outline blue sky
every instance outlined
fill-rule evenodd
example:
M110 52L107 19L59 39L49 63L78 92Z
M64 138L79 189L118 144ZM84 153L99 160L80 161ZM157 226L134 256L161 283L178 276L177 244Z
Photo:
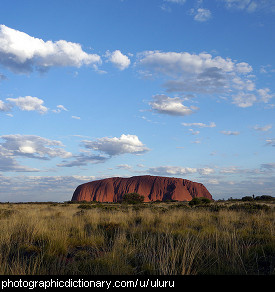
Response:
M275 191L275 133L274 129L275 91L274 79L275 75L275 4L273 0L122 0L1 0L0 23L0 201L20 202L35 201L69 201L74 190L78 185L92 180L115 176L155 175L177 177L204 183L215 199L239 198L246 195L274 195Z

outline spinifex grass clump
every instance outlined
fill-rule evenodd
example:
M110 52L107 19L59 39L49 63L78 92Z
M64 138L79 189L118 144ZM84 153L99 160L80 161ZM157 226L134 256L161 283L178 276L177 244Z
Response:
M161 202L157 204L147 203L136 205L114 204L87 204L93 208L84 208L82 204L0 204L0 275L16 275L34 274L43 275L58 274L82 275L117 274L176 275L201 274L275 274L275 243L274 228L275 224L274 208L272 204L256 202L253 208L250 203L210 203L191 207L186 203L175 202L165 203Z

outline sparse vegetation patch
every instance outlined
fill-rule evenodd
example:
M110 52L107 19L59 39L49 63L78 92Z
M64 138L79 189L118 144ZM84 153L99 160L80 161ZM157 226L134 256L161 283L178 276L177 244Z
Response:
M201 199L199 204L191 204L187 202L168 202L128 204L108 203L77 203L71 204L65 203L66 209L62 203L40 204L0 204L0 275L28 275L32 274L45 275L86 275L112 274L133 275L185 275L189 274L200 275L234 274L269 275L275 275L275 227L274 204L272 200L236 201L207 202Z

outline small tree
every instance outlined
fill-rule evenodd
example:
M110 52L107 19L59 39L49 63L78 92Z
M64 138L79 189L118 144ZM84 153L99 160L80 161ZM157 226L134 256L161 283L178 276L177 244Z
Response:
M200 203L200 202L199 198L196 197L192 199L189 203L190 207L191 206L199 205Z
M135 204L142 203L144 200L144 196L141 195L137 193L129 193L125 194L122 198L122 203Z

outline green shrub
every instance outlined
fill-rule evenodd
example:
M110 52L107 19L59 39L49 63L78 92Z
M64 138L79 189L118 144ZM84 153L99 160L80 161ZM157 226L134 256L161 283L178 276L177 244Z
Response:
M261 195L263 196L258 196L254 199L257 200L264 200L268 201L275 200L275 198L271 196L265 195Z
M246 197L242 197L242 201L253 201L254 200L253 197L249 196L244 196Z
M136 193L128 193L124 195L122 199L122 203L132 204L136 204L141 203L144 201L144 196L140 195Z
M190 206L192 207L198 205L204 204L208 204L212 201L207 198L203 197L196 197L192 199L189 203Z
M245 204L239 203L241 204L234 204L229 207L229 210L240 211L245 211L250 213L254 213L258 211L268 211L272 209L268 206L264 204L248 203L243 203Z

